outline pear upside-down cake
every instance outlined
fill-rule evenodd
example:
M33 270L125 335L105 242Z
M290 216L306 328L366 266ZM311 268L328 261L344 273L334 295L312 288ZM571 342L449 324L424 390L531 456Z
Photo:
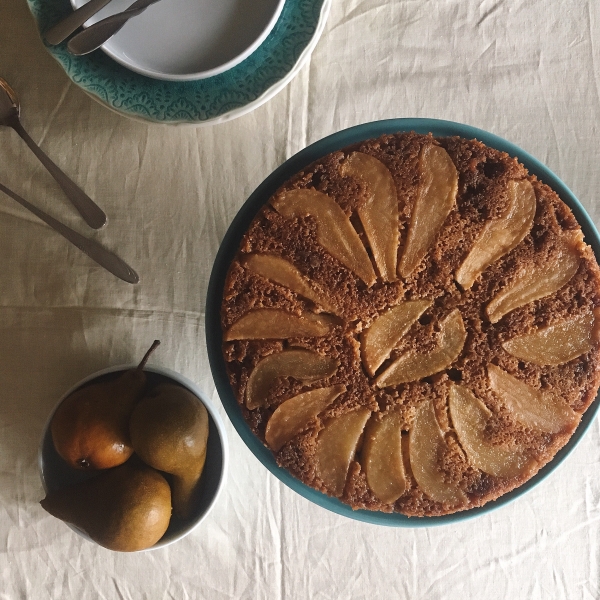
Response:
M290 179L273 195L250 224L228 273L222 305L223 347L229 378L247 423L281 465L301 481L356 508L398 512L411 516L441 515L480 506L523 484L552 459L573 433L600 386L599 360L600 270L572 212L554 191L531 175L518 161L477 141L406 133L370 140L324 157Z

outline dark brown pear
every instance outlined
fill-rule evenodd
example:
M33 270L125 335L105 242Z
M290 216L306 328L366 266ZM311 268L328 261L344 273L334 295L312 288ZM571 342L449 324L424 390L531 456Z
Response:
M130 434L133 447L142 460L151 466L172 475L173 513L184 519L190 516L193 506L198 483L205 464L209 426L207 410L197 397L185 388L175 384L165 383L157 386L136 405L130 420Z
M153 469L144 465L132 465L131 461L76 485L56 491L50 491L41 502L41 506L52 515L80 529L98 544L112 550L126 552L138 551L151 547L162 538L168 527L171 516L171 491L168 483L162 475Z
M70 395L61 403L52 417L51 432L54 445L57 452L72 467L80 469L103 469L117 466L125 462L133 452L129 437L128 422L135 403L142 397L146 383L146 374L143 370L150 355L160 343L156 339L137 368L125 372L116 379L89 385L78 389Z

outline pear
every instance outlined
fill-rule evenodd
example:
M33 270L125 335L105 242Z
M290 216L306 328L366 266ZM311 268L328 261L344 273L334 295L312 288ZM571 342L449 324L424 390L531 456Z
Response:
M467 387L451 383L449 390L449 410L451 419L459 441L471 465L480 470L496 477L510 478L524 475L535 466L535 462L523 450L492 444L486 437L485 430L488 419L493 415L483 402ZM522 408L524 415L529 413Z
M509 200L508 207L500 217L487 222L466 258L461 265L456 273L456 281L465 290L471 288L474 282L485 269L517 246L525 237L532 227L537 206L535 192L531 183L527 179L517 181L513 180L508 183L507 191Z
M515 419L527 427L554 434L567 432L571 435L579 423L580 417L561 396L539 390L518 379L494 364L488 364L488 376L491 390L497 394L503 401L505 406L512 414Z
M335 496L341 496L344 490L350 465L354 458L365 426L371 414L369 409L364 407L331 419L326 422L317 439L315 456L316 460L316 472L329 492Z
M413 381L435 374L449 367L460 354L463 348L467 336L462 317L458 309L454 309L440 324L439 342L437 348L425 354L410 350L399 357L375 380L375 384L380 388L388 387L402 383Z
M129 418L135 404L143 395L146 382L146 375L143 370L150 355L160 343L156 339L136 369L128 370L115 380L93 384L80 388L67 397L58 407L51 420L51 434L56 451L70 466L80 469L104 469L117 466L129 459L133 451L129 438L128 426Z
M341 173L362 181L366 184L368 197L367 201L357 208L357 213L361 221L375 260L380 275L384 281L393 281L397 279L396 273L399 230L399 209L397 192L392 174L386 165L373 156L358 152L353 152L341 166Z
M409 484L406 476L402 452L402 434L403 418L399 412L388 412L379 419L372 417L366 425L361 460L361 464L366 476L367 482L372 492L384 503L393 503L408 490Z
M245 267L261 276L287 288L299 295L309 300L326 311L340 316L340 309L333 304L323 290L315 289L307 280L299 270L290 262L278 256L265 254L250 254L242 261Z
M315 218L316 228L316 240L325 250L356 275L369 287L373 285L377 278L368 254L360 238L347 215L334 199L323 193L312 189L295 189L282 192L271 201L273 208L285 218L295 218L309 216Z
M376 318L368 329L361 334L361 354L363 363L368 372L372 376L388 357L394 348L408 331L413 324L432 303L427 300L403 301L398 305L390 308Z
M419 174L421 180L412 213L403 254L398 266L399 274L405 278L409 277L425 257L435 242L436 238L446 219L455 205L458 188L458 172L451 158L443 147L432 145L423 146L419 159Z
M265 432L265 440L271 449L277 452L294 437L301 432L326 408L341 394L346 391L346 386L340 384L329 387L320 388L307 391L285 401L274 411L267 424Z
M162 383L157 386L135 406L129 424L132 444L138 456L149 465L172 475L173 510L176 516L186 519L191 515L198 483L205 464L209 426L207 410L195 395L179 385L168 383Z
M597 342L598 333L596 321L600 315L598 308L591 312L585 312L572 318L540 328L502 343L503 348L510 354L520 359L542 366L548 365L555 366L566 363L590 351Z
M486 308L487 317L494 324L511 311L539 299L555 293L568 283L577 272L581 261L581 254L585 246L583 242L583 235L581 231L564 231L557 241L555 254L546 260L540 265L531 264L523 267L512 280L508 281L488 304Z
M410 464L413 476L420 487L429 497L438 502L450 504L454 506L464 504L467 499L464 493L457 484L445 480L439 464L440 457L448 450L447 442L438 422L434 406L432 400L427 400L418 407L413 424L409 433L409 450Z
M266 308L258 308L251 310L235 322L224 334L224 341L248 339L284 339L294 337L318 337L328 335L333 328L334 320L326 315L318 315L306 312L299 316L280 309Z
M164 476L146 465L133 465L129 461L123 465L103 472L95 477L73 486L54 491L50 491L40 504L50 514L80 529L98 544L111 550L126 552L139 551L150 547L160 540L168 528L171 516L171 493L169 485Z
M340 362L330 357L324 356L309 350L291 348L278 353L269 355L260 360L249 376L246 389L246 405L251 411L264 405L268 392L276 380L281 377L292 377L301 381L309 383L333 376L340 365Z

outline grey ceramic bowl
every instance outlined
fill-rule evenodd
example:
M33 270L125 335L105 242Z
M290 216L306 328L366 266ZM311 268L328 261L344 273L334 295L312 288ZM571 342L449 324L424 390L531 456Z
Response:
M217 501L225 482L228 464L228 449L227 438L223 422L215 408L201 390L191 381L179 373L163 368L148 366L144 369L150 387L163 382L177 383L192 392L207 409L209 418L209 431L206 462L199 485L200 489L197 498L197 503L190 518L184 521L180 521L173 518L164 536L154 545L144 551L154 550L171 544L191 533L206 517ZM50 424L53 414L64 399L76 390L89 384L117 377L121 372L137 367L133 364L115 366L94 373L80 381L63 395L50 415L44 429L38 455L39 468L42 482L45 492L64 488L94 476L100 472L83 472L72 468L59 456L54 447L50 430ZM86 539L92 541L83 531L70 524L65 524Z

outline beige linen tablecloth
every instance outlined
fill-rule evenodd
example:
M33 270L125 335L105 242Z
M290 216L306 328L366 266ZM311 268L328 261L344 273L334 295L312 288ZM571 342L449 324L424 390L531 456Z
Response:
M475 520L429 529L394 529L360 523L320 509L282 485L251 454L228 421L212 384L204 338L205 295L212 262L226 229L245 199L274 168L306 145L348 126L384 118L427 117L454 120L482 128L511 140L549 166L575 192L596 222L600 224L600 129L600 2L579 0L335 0L326 29L311 58L292 83L269 102L248 115L221 125L172 127L131 121L97 104L72 83L44 49L24 0L0 0L0 73L21 95L23 123L32 136L109 214L109 227L91 235L56 185L13 131L0 129L0 180L66 223L115 250L139 271L141 283L133 287L114 278L8 198L0 196L0 599L183 599L187 598L344 599L600 599L600 431L596 420L580 445L551 477L511 504ZM214 399L226 422L232 459L226 487L219 505L193 534L164 550L132 555L109 552L82 539L38 506L43 494L37 466L38 441L50 410L66 388L96 369L137 360L155 337L163 341L152 362L184 373Z

